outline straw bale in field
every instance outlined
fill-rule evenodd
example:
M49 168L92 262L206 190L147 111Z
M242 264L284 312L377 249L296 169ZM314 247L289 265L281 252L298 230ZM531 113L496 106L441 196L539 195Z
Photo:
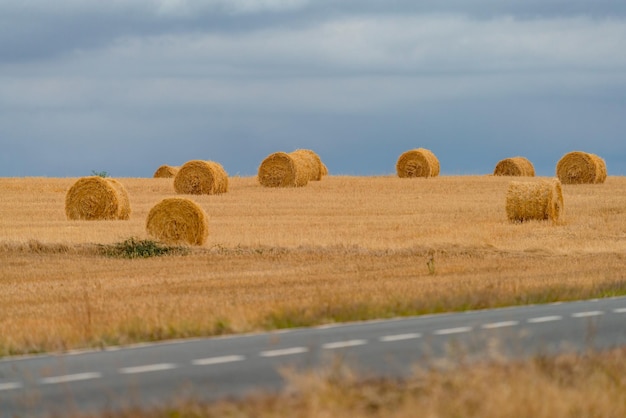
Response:
M219 163L211 161L193 160L187 162L180 167L174 178L174 188L177 193L182 194L207 194L211 195L225 193L228 191L228 176L225 170Z
M172 166L166 165L162 165L157 169L153 175L153 178L174 178L177 173L179 169L179 167Z
M321 167L321 175L322 177L328 175L329 173L329 171L326 165L322 162Z
M148 214L146 222L146 229L149 235L165 243L176 244L203 245L206 241L209 234L208 216L202 208L196 203L189 199L180 197L173 197L164 199L153 207Z
M311 150L305 149L300 149L291 153L292 156L298 156L302 158L302 162L305 166L308 173L308 181L320 181L324 175L327 175L328 171L318 154Z
M559 218L563 209L563 197L561 183L558 179L549 179L551 180L531 181L514 181L510 182L506 198L506 210L509 221L520 222L531 220L549 220L556 222Z
M67 218L73 220L126 220L130 218L131 209L127 191L121 183L114 179L97 176L82 177L74 183L66 193L65 206L65 210Z
M594 154L589 154L594 160L596 164L597 170L597 174L596 183L604 183L607 177L607 170L605 160L598 156Z
M579 151L574 151L566 154L558 161L556 169L557 176L563 184L584 184L603 183L606 179L607 173L605 161L597 155Z
M439 175L440 169L439 159L429 150L421 148L405 151L397 160L396 167L397 175L402 178L421 177L434 177Z
M310 157L308 157L302 153L295 153L276 152L265 158L258 169L258 180L260 184L266 187L301 187L307 184L311 175Z
M121 183L115 179L109 178L108 180L113 186L116 190L119 201L119 219L126 220L130 219L131 210L129 196L127 191Z
M507 158L502 160L498 162L494 170L494 175L501 176L528 176L532 177L535 176L535 170L533 164L529 160L524 157L521 157L517 157Z

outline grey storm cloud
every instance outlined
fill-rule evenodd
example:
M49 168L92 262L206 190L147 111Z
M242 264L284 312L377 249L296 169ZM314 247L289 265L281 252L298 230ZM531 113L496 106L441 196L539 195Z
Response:
M314 25L322 21L347 17L365 17L450 14L466 16L477 19L487 19L496 16L514 16L521 19L538 18L544 19L575 16L622 18L626 13L626 3L613 0L589 0L515 1L489 0L466 1L360 0L198 0L149 0L90 2L75 0L48 1L44 0L25 0L20 2L0 1L0 21L2 29L0 40L1 59L5 61L44 58L75 49L103 46L121 37L144 36L172 33L193 33L197 32L228 33L259 30L263 28Z
M523 153L537 163L539 174L552 175L555 159L568 150L587 147L591 153L606 154L609 171L626 173L626 147L623 140L626 93L626 3L614 1L519 1L299 0L144 0L103 2L26 0L19 2L0 1L0 175L80 175L91 169L108 169L121 175L146 175L162 163L179 164L190 158L220 159L229 172L252 175L263 156L278 149L315 148L332 171L356 174L388 173L402 150L424 145L443 155L443 173L489 172L497 159Z

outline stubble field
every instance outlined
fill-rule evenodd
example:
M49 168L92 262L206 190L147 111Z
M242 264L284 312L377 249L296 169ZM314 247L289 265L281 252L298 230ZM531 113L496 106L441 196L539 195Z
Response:
M171 179L120 178L129 194L132 211L129 221L67 221L64 210L65 194L76 178L0 178L0 356L55 350L62 350L164 339L232 333L334 322L626 294L626 178L610 176L604 184L563 186L565 210L560 222L509 223L505 210L505 195L511 178L487 176L446 176L427 179L401 179L394 176L368 177L330 176L299 189L270 189L261 187L253 177L231 177L228 193L217 196L187 196L201 205L209 216L210 234L205 246L190 248L187 254L135 259L104 256L106 248L131 238L146 239L145 222L149 209L165 197L175 196Z

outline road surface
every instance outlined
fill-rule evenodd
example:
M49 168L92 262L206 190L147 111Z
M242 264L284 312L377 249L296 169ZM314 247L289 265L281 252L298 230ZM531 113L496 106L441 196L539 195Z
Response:
M515 358L568 351L583 351L590 348L604 349L626 345L626 297L551 304L342 324L265 333L177 341L110 348L103 350L0 359L0 417L66 415L73 412L96 412L132 406L154 406L190 396L205 400L242 396L260 390L279 390L286 384L279 370L286 367L300 370L328 366L338 359L356 369L365 376L381 376L400 377L409 374L412 365L426 364L440 358L487 359L493 355Z

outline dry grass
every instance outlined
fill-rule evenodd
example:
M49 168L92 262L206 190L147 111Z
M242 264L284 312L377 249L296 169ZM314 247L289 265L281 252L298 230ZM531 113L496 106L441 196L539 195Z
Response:
M351 177L331 176L302 188L263 188L254 177L232 177L228 194L192 196L210 217L211 234L204 246L190 249L189 254L141 259L103 257L100 245L113 245L131 237L148 238L144 225L149 211L158 201L174 195L170 179L119 179L128 192L133 210L129 221L67 221L64 211L65 192L77 179L18 178L0 179L0 321L0 355L245 331L340 321L626 294L626 178L609 176L603 185L563 185L566 210L558 224L532 221L514 225L507 220L505 199L510 178L491 176L441 177L408 181L395 177ZM432 259L432 270L425 264Z
M290 388L281 394L259 394L240 401L229 400L207 404L195 401L179 401L173 406L151 410L132 409L112 414L103 414L97 416L122 418L191 417L249 417L266 418L285 417L368 418L383 417L406 418L412 417L465 418L555 418L605 417L618 418L626 416L626 349L620 349L602 353L590 353L583 355L568 354L553 358L539 356L530 360L512 363L493 362L479 365L459 364L448 370L439 368L419 369L407 380L369 380L357 375L340 363L331 368L305 373L288 373Z

